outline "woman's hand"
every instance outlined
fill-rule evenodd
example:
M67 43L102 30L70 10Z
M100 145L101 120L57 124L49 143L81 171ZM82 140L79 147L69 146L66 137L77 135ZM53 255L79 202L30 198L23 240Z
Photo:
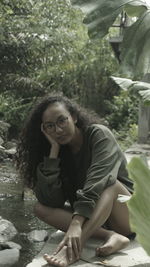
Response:
M52 158L57 158L59 153L60 147L60 145L48 134L47 133L44 129L43 122L41 125L41 132L44 134L51 146L50 154L49 157Z
M81 252L82 248L81 243L81 237L82 231L81 224L78 222L73 221L70 225L68 230L65 235L65 236L61 242L58 246L55 252L56 255L64 246L67 246L67 250L68 258L71 263L73 256L74 253L75 258L78 259L79 259Z

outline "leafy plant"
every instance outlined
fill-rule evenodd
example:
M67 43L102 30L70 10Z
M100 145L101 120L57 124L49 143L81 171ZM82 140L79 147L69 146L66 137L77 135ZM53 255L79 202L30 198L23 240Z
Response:
M133 179L134 183L134 192L132 197L131 198L128 203L128 207L130 212L130 222L132 230L132 231L136 232L137 236L137 240L138 240L149 255L150 255L150 230L149 232L150 226L150 207L149 203L150 187L150 171L149 169L143 161L139 158L134 157L131 161L128 166L129 176Z
M10 133L11 138L13 136L15 137L18 132L20 131L21 127L23 127L24 120L25 120L35 100L35 98L29 98L24 100L24 99L19 97L16 98L12 95L6 92L0 95L0 120L4 120L11 124Z
M89 0L85 2L84 0L72 0L73 5L81 9L85 15L84 22L88 28L89 36L92 38L102 38L108 33L110 28L121 13L123 11L127 13L127 15L133 18L131 25L126 28L123 33L123 40L121 48L121 69L122 73L131 76L140 76L150 72L150 49L149 51L150 43L150 5L149 1L139 0L103 0L99 1L95 0Z
M139 93L139 94L142 98L144 104L145 102L145 105L150 105L150 83L138 81L134 81L130 79L125 78L115 77L112 76L112 78L116 83L117 84L124 90L128 90L127 89L134 92Z
M0 110L3 115L3 119L12 124L14 128L19 129L28 113L28 109L24 104L31 105L35 98L42 96L52 91L61 91L69 97L74 98L83 105L91 108L100 113L104 114L107 108L104 102L105 99L110 99L116 91L116 85L112 85L109 76L118 68L117 61L114 56L106 39L92 41L88 38L86 26L82 24L83 16L82 12L73 8L67 0L61 1L56 0L40 1L28 1L4 0L0 2L0 10L2 15L0 19L1 24L0 37L0 90L3 100L0 104ZM9 111L3 106L3 102L8 103ZM19 98L19 102L15 101Z
M136 123L137 125L138 117L138 110L139 100L136 96L136 95L129 91L127 91L121 90L118 95L115 95L111 101L106 100L105 102L107 106L107 114L106 118L108 121L110 126L117 131L123 129L124 129L126 132L129 127L129 125Z
M133 123L133 124L128 125L128 127L124 127L120 128L121 129L117 131L114 129L112 130L119 144L123 151L126 151L132 144L137 142L138 134L138 128L137 124Z

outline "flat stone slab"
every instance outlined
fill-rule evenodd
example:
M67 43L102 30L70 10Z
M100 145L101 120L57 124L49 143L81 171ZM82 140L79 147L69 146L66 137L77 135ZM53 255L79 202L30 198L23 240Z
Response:
M95 251L96 247L100 245L100 241L96 239L90 238L85 247L82 254L81 260L71 265L72 266L76 266L87 267L96 266L121 267L131 267L136 266L140 267L144 266L146 267L150 266L150 258L136 240L132 240L127 248L124 249L110 256L104 257L96 257L95 255ZM34 258L32 262L27 265L26 267L46 267L53 266L48 264L47 264L43 257L44 253L52 254L55 249L64 236L64 232L58 231L57 232L51 235L48 240L43 247L43 248L39 254Z

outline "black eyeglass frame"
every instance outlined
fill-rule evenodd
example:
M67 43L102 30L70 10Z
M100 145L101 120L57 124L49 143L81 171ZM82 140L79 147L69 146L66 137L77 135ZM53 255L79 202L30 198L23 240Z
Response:
M45 131L49 133L54 133L56 130L56 126L62 129L66 127L68 122L68 118L67 116L65 117L58 118L56 122L48 122L44 124L43 125Z

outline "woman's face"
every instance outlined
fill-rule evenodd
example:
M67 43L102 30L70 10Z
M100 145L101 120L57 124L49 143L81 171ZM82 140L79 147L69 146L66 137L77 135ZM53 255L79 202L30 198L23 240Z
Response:
M57 102L53 104L50 104L48 107L44 112L42 118L43 125L46 132L48 134L59 144L69 144L75 138L76 128L75 124L76 122L76 118L73 118L69 112L66 108L62 103Z

